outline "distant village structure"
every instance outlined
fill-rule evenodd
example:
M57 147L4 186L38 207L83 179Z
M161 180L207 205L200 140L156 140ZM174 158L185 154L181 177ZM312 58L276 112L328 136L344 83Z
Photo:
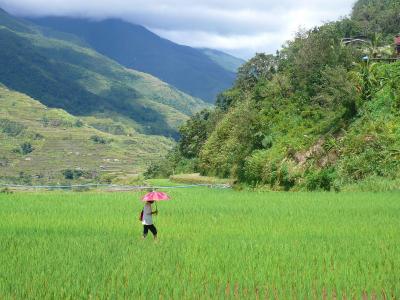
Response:
M371 54L371 58L368 54L362 59L365 61L374 60L379 61L383 61L394 62L398 60L400 60L400 33L394 36L394 48L395 52L394 57L391 53L389 58L381 55L386 51L383 51L380 54L380 50L384 49L386 47L381 47L379 48ZM367 38L363 36L357 36L359 37L354 37L344 38L341 40L344 45L359 44L357 45L366 44L372 45L372 41Z

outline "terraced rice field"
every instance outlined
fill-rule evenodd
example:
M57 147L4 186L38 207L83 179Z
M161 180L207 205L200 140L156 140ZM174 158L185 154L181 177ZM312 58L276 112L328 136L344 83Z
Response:
M196 188L170 190L173 201L158 204L160 214L154 219L160 235L157 243L150 236L145 240L141 239L142 224L137 220L142 205L138 200L141 193L18 193L10 195L0 195L0 299L181 299L258 299L400 299L400 193L278 193L244 192Z

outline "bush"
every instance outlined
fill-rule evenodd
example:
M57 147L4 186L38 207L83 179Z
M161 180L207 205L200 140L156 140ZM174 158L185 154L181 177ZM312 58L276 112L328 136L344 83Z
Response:
M167 178L171 175L173 174L173 166L171 162L166 159L159 163L151 163L147 169L143 174L145 178L145 179L160 178Z
M38 133L34 133L32 137L34 140L40 140L44 139L44 136L42 134Z
M31 143L27 142L24 142L24 143L20 145L20 152L21 154L26 155L32 152L34 149Z
M275 189L288 191L292 189L296 184L300 175L295 164L291 160L274 158L276 159L272 160L269 159L266 151L256 151L251 158L251 159L246 162L246 177L252 179L252 181L248 182L254 186L261 185L270 185L271 188Z
M111 184L116 177L116 175L110 174L104 173L106 174L102 174L99 179L101 183L107 184Z
M267 160L267 154L266 150L256 150L250 156L246 158L243 177L245 181L249 184L253 186L257 186L259 184L263 181L263 169L266 164Z
M4 156L0 157L0 167L4 167L8 166L10 162L8 158Z
M6 119L0 119L0 131L8 135L9 136L14 137L20 135L26 128L25 126L19 123Z
M77 169L73 170L71 169L67 169L62 171L64 178L68 180L79 179L83 177L89 178L93 178L93 177L90 172Z
M23 172L20 172L17 181L18 182L22 184L31 185L32 183L32 176Z
M101 144L107 144L107 140L102 137L101 137L97 135L94 135L90 137L90 140L94 142L94 143Z
M63 174L65 179L70 180L74 179L74 174L73 170L67 169L69 170L65 170L61 173Z
M283 163L277 171L276 174L277 183L286 191L288 191L295 186L296 182L297 176L291 172L290 173L289 167L287 163Z
M75 121L74 126L80 128L81 126L82 128L84 124L82 120L79 119Z
M43 127L48 127L49 123L49 121L48 117L44 116L44 118L43 116L41 120Z
M11 194L14 192L12 191L7 187L0 189L0 195L1 193L4 194Z
M324 169L320 171L314 172L309 172L306 177L306 186L307 190L311 191L320 190L330 191L333 186L334 181L336 177L336 173L334 169L332 168L327 168L329 169Z

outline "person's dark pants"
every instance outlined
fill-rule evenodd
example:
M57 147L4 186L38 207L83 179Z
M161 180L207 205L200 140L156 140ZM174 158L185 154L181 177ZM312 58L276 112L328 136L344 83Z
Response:
M396 47L397 55L400 56L400 45L396 45Z
M146 237L148 233L149 229L150 230L154 237L155 236L156 238L157 234L157 230L153 223L152 225L144 225L143 228L143 237Z

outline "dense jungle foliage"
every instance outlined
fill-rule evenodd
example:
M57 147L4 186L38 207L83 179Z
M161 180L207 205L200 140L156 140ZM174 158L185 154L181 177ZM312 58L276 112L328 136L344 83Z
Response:
M176 147L160 165L152 165L146 172L146 176L167 176L173 173L192 172L234 179L240 183L279 190L340 190L354 186L379 189L400 187L400 61L384 60L394 57L393 37L400 29L400 6L398 1L359 0L354 6L351 17L298 33L275 55L258 54L239 69L236 82L232 88L219 95L215 109L202 111L191 118L180 130L181 139ZM367 42L344 44L343 38L361 37ZM381 60L365 59L365 55Z

